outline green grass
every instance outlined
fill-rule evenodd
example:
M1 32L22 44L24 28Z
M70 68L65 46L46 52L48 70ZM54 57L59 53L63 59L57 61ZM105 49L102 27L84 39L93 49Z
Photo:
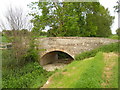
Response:
M75 60L82 60L86 58L93 57L99 52L114 52L118 53L119 51L119 43L110 43L112 44L104 45L93 50L84 52L79 54L75 56Z
M41 37L48 37L46 36L38 36Z
M94 58L88 59L81 61L75 61L70 64L63 69L58 71L52 78L51 83L48 87L49 88L57 88L61 87L66 88L98 88L102 87L100 85L102 81L101 77L103 70L104 64L103 59L103 55L101 52L97 54Z
M103 70L104 66L103 55L103 53L99 53L93 58L95 59L92 59L89 66L87 66L87 68L84 72L80 77L76 83L74 87L77 88L101 88L101 83L103 82L102 77Z
M2 56L2 84L3 88L39 88L46 82L48 78L53 72L48 72L44 70L43 69L39 64L38 62L28 62L22 66L17 66L18 63L16 63L16 59L15 59L12 57L11 57L10 53L11 55L11 50L7 49L9 50L4 50L0 50L0 52L2 51L3 55Z
M101 79L102 73L104 67L103 58L103 54L99 51L106 52L118 52L118 43L113 43L113 44L102 46L99 48L95 49L91 51L85 52L81 54L80 54L76 57L76 61L73 62L64 68L64 69L56 71L56 75L55 73L54 75L53 72L48 72L42 69L42 67L36 62L31 62L27 63L24 67L14 67L12 70L9 65L10 63L10 65L14 64L14 60L13 60L9 57L8 59L8 57L10 53L9 49L8 51L6 50L3 56L5 56L3 61L2 76L2 82L3 88L38 88L42 86L46 82L50 75L51 76L53 73L53 79L52 77L51 84L48 86L51 88L61 88L59 87L68 88L100 88L101 86L100 84L104 81ZM113 73L115 73L115 75L113 75L110 82L111 82L111 85L106 86L109 87L117 87L118 75L119 74L115 71L118 69L117 63L116 65L112 70ZM3 41L6 42L8 41L3 36ZM94 57L89 59L84 60L82 59L88 58L90 57ZM9 67L6 67L7 66L9 66ZM83 61L80 61L81 60Z
M73 61L73 62L62 69L57 71L56 73L52 75L51 80L50 78L49 82L48 86L44 87L45 88L118 88L118 56L114 55L106 62L106 61L104 57L102 52L98 52L96 56L91 58L85 59L81 61ZM109 81L110 82L106 84L108 85L104 87L103 84L106 81L106 78L105 78L103 78L104 73L106 65L106 64L108 65L114 62L116 63L112 69L112 70L108 71L112 73L112 75L108 78L107 79L109 79ZM111 53L110 55L112 55ZM108 54L109 56L109 53Z
M115 64L111 71L112 71L112 74L110 80L110 84L105 87L110 88L118 88L118 57L114 57L113 59L112 57L112 62L115 62Z
M46 82L48 78L53 72L48 72L44 70L43 69L39 64L39 63L34 61L34 62L31 61L30 63L30 61L25 64L21 66L18 66L17 60L14 58L12 54L13 54L11 49L7 49L5 50L1 50L0 52L2 52L2 54L0 58L2 62L2 87L5 88L39 88ZM7 38L3 36L4 37L0 37L2 38L2 42L8 42Z
M5 50L0 50L2 53L2 67L5 67L9 69L9 68L13 68L18 65L18 62L15 57L13 57L12 53L13 55L13 53L11 49L3 49Z
M115 34L110 36L107 38L114 39L119 39L117 34Z
M3 67L2 70L3 71L2 74L2 82L3 88L39 88L46 82L48 78L52 73L53 72L48 72L42 69L42 67L40 67L40 65L36 62L32 62L27 64L23 67L21 68L14 67L16 68L12 69L11 69Z
M10 41L4 36L0 36L0 38L1 42L5 42L6 43Z

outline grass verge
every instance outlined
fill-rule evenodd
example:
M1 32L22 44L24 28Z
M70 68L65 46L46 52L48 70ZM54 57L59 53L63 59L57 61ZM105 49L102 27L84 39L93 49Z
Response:
M94 57L98 52L108 52L106 53L111 52L119 52L119 43L110 43L112 44L104 45L102 46L93 50L84 52L80 54L76 55L75 60L82 60L86 58Z
M70 64L64 68L60 70L59 70L48 79L47 84L44 85L43 88L118 88L118 55L115 53L106 53L98 52L95 57L90 58L82 60L83 61L75 61Z
M107 38L114 39L119 39L119 36L115 34L110 36Z
M105 64L103 76L104 82L102 84L103 88L118 88L118 55L114 53L104 53L104 62Z
M49 80L49 84L44 86L46 88L100 88L100 85L102 81L102 75L101 77L104 65L103 59L103 55L101 52L99 53L93 58L88 59L81 61L75 61L70 64L63 69L58 71L58 72L51 77L53 78Z

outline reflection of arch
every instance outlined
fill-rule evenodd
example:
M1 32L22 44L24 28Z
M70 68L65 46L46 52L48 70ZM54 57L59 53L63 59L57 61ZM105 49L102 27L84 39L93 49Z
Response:
M55 50L47 52L46 53L42 55L40 62L41 65L43 65L54 62L54 61L58 60L58 57L57 52L61 52L67 55L73 60L74 60L74 57L70 54L67 52L60 50Z

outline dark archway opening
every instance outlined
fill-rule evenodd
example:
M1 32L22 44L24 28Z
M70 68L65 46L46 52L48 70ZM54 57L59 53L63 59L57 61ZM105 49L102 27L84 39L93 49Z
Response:
M53 71L55 69L55 66L57 69L62 67L70 63L74 60L74 58L72 58L72 56L70 56L70 55L64 52L61 51L53 51L46 54L41 58L40 63L43 66L43 68L47 68L50 69L50 68L53 68L51 70L48 70L48 71ZM47 70L47 69L46 69Z
M58 62L65 63L63 64L68 64L72 62L73 60L73 58L68 54L63 52L57 51L56 52L58 56Z

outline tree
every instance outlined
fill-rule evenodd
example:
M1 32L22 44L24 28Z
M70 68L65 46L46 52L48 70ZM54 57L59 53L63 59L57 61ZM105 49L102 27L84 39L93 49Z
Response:
M110 35L111 33L110 27L112 23L113 19L112 15L111 17L110 15L107 9L106 9L98 2L62 2L37 2L33 3L32 3L31 7L35 7L33 6L36 4L38 8L39 9L37 13L30 14L34 17L32 20L31 20L34 26L33 31L37 31L35 32L41 31L47 26L51 27L50 28L48 31L48 36L84 36L100 36L105 37ZM103 33L106 32L106 34ZM39 14L42 13L41 15Z
M120 0L118 0L117 3L119 5L114 6L116 12L118 12L118 28L120 28Z
M112 25L114 17L112 16L110 16L110 14L107 8L106 10L103 6L99 6L98 10L96 11L98 12L96 12L89 17L93 20L91 20L94 25L94 26L93 30L97 29L96 32L96 36L103 37L107 37L111 35L112 33L111 34L111 30L110 26Z
M32 25L29 20L30 20L26 15L23 10L23 9L16 7L13 8L11 5L7 10L5 15L4 16L4 17L6 21L2 21L2 18L0 21L0 28L3 30L8 30L9 27L9 30L20 30L24 29L31 30L32 26Z
M7 22L6 24L4 20L4 23L2 20L0 24L2 29L4 29L5 34L7 38L8 39L9 39L12 44L12 47L10 51L12 51L11 53L11 57L14 58L16 62L15 62L18 66L24 64L23 56L27 54L27 52L30 46L30 42L33 38L31 37L31 33L29 32L31 29L32 28L32 24L30 23L30 19L29 19L21 8L14 7L14 9L12 6L8 8L6 13L5 18ZM11 30L6 30L9 28Z
M120 29L119 27L116 31L116 33L119 37L120 35Z
M120 12L120 0L118 0L117 3L119 5L114 6L116 12Z

